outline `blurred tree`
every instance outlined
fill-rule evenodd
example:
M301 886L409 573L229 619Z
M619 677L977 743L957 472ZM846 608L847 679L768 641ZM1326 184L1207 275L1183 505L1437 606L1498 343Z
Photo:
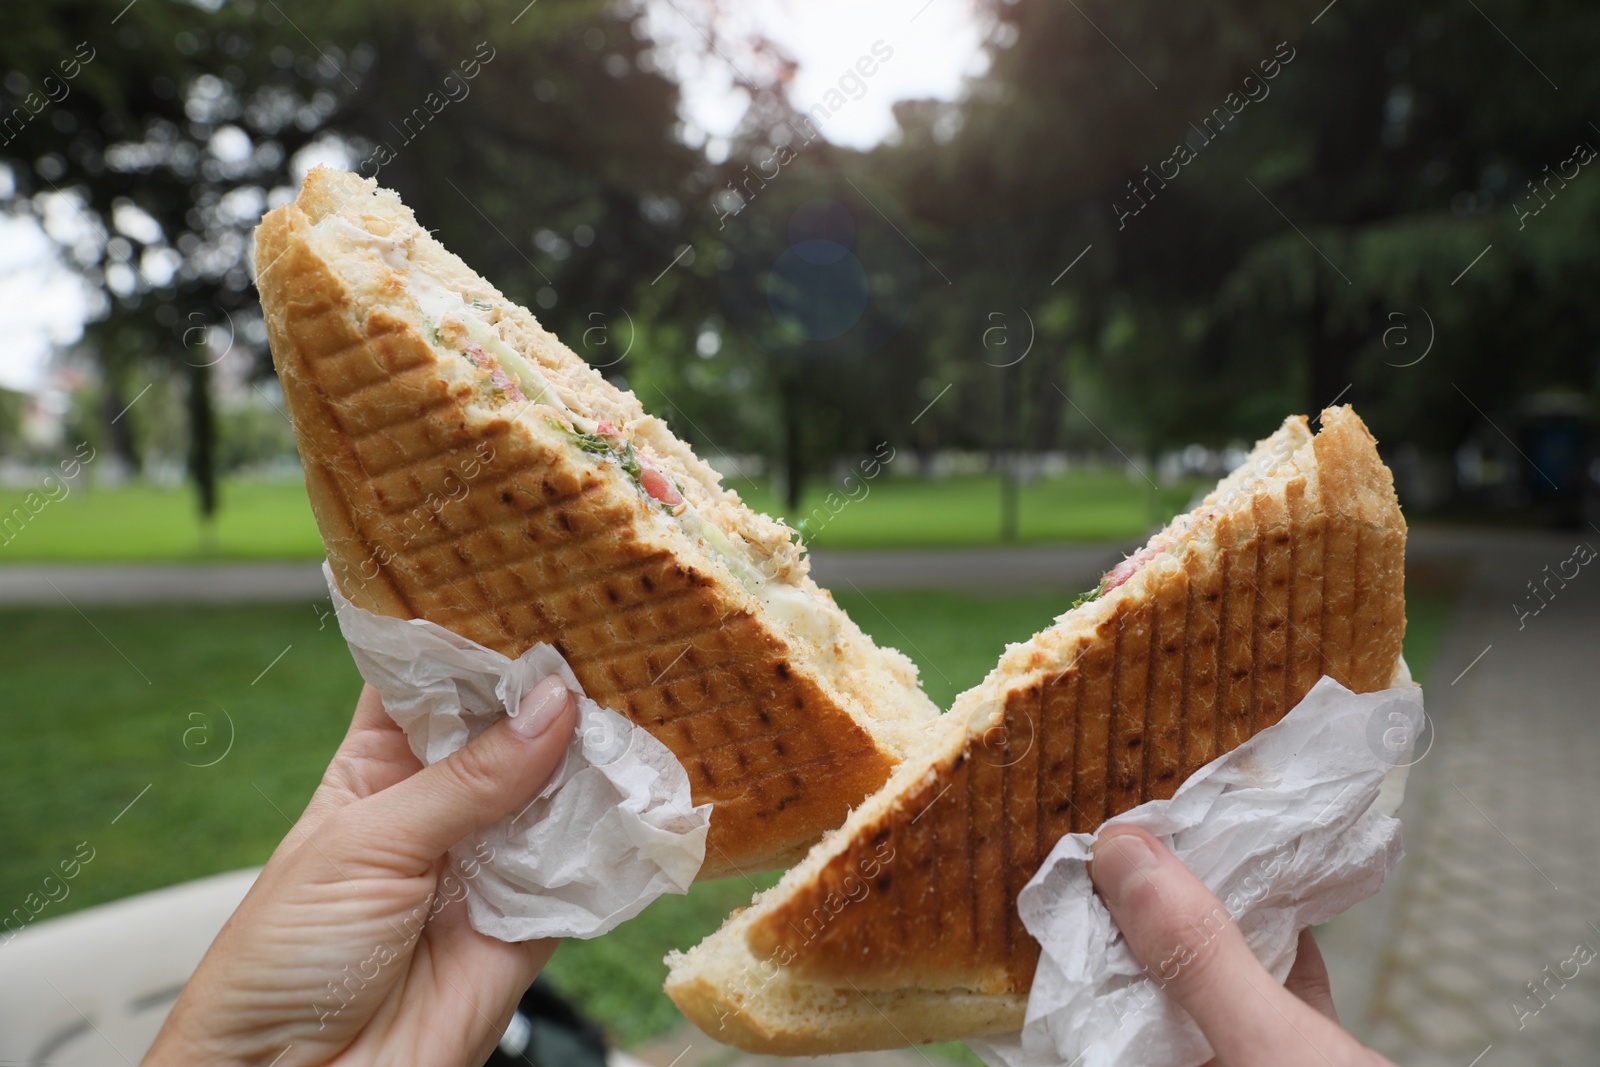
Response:
M956 291L941 295L935 359L979 372L967 381L989 418L959 417L965 427L990 426L1042 446L1067 423L1083 427L1088 417L1070 400L1088 385L1066 381L1067 353L1086 345L1097 357L1086 370L1098 367L1109 343L1127 344L1126 325L1134 310L1121 295L1143 273L1124 264L1128 254L1111 205L1145 164L1157 161L1206 100L1221 101L1233 79L1259 55L1268 56L1286 18L1280 5L1238 0L1216 7L1178 9L1153 3L1064 5L1024 1L988 5L990 70L959 105L912 103L896 109L904 131L900 143L875 153L890 185L903 189L915 214L940 227L945 250L935 257L958 269ZM1020 332L1023 308L1029 308L1039 335L1027 363L1019 366L1029 404L1016 415L1033 433L998 415L1004 376L982 366L1003 364L979 342L995 313L1007 316L1010 332ZM1135 388L1102 390L1142 411L1156 392L1182 393L1185 383L1152 379L1146 368L1128 375ZM1208 281L1208 262L1175 256L1179 285L1148 283L1164 300L1181 299ZM1118 441L1143 450L1163 443L1153 424L1116 410Z
M899 104L900 142L872 153L873 171L907 200L934 258L952 264L956 288L918 318L928 364L940 376L966 381L971 396L934 414L947 440L993 424L996 443L1014 429L999 413L1004 394L999 374L962 377L991 314L1023 305L1042 323L1022 411L1032 443L1045 444L1090 418L1114 440L1140 451L1259 435L1290 410L1315 410L1339 397L1356 401L1380 437L1449 450L1481 415L1462 396L1489 403L1555 386L1596 389L1595 255L1600 191L1576 145L1600 146L1600 129L1589 125L1600 95L1600 69L1586 59L1600 33L1600 9L1573 1L1477 8L1432 0L1405 6L1349 0L1318 14L1245 1L1192 9L1160 4L1020 0L988 5L990 70L957 105L926 101Z
M22 424L23 414L29 399L26 395L0 386L0 455L22 450Z
M724 162L712 164L679 114L679 95L643 7L592 0L307 4L14 0L1 46L0 161L11 169L10 209L32 213L104 299L85 343L101 365L109 446L137 465L138 437L110 419L137 398L154 359L190 388L190 469L205 510L214 506L213 386L268 373L247 267L249 229L313 159L334 159L397 189L445 242L712 457L755 450L779 459L792 502L808 480L888 438L917 447L990 448L1003 470L1016 450L1070 445L1145 454L1197 440L1213 444L1263 433L1285 412L1353 398L1380 435L1445 452L1491 407L1555 386L1594 393L1599 186L1577 144L1600 146L1600 69L1585 59L1600 30L1600 10L1569 0L1483 6L1346 0L1315 14L1253 0L1194 8L1139 2L994 0L981 8L991 64L959 102L901 101L898 138L866 154L831 147L787 99L795 63L769 40L731 40L702 24L707 59L726 63L749 108ZM824 201L842 207L853 229L830 231Z
M241 359L262 339L247 266L248 233L266 204L268 187L284 182L289 156L306 144L333 111L345 55L296 64L287 29L275 35L241 2L210 13L169 0L133 5L77 0L19 0L8 8L8 32L0 41L0 61L6 68L1 157L12 178L11 210L33 215L82 275L95 298L84 347L101 364L107 444L136 470L140 459L134 438L118 415L139 400L140 366L154 359L171 364L187 382L190 470L202 515L209 520L217 506L212 365L237 348ZM225 328L224 356L213 355L208 342L212 325Z
M797 510L805 481L844 456L867 454L887 439L892 421L879 404L902 390L893 346L925 281L923 265L897 229L910 225L887 191L849 166L831 166L823 153L816 158L796 156L767 185L747 189L747 200L727 222L717 254L717 273L729 344L776 393L778 423L771 428L773 446L784 462L782 483L792 512Z
M677 139L676 86L657 71L639 12L597 0L441 5L425 2L264 5L238 0L207 11L176 0L19 0L8 8L0 61L9 71L0 101L0 160L12 174L9 209L34 215L100 299L84 345L101 366L109 444L134 467L141 457L118 412L137 400L140 368L152 359L172 364L188 382L189 470L205 517L217 507L215 380L270 376L249 268L250 233L264 210L293 196L295 177L316 160L342 164L399 190L423 221L510 295L532 307L588 358L619 377L646 361L645 337L683 340L672 324L699 316L680 305L704 280L680 270L653 287L633 311L645 264L667 265L692 231L683 204L711 180L703 157Z
M1440 1L1400 7L1363 3L1334 10L1299 42L1306 69L1279 78L1280 130L1265 124L1241 128L1238 149L1196 187L1212 211L1234 194L1293 218L1305 236L1286 228L1275 212L1251 228L1242 214L1215 324L1219 340L1254 331L1276 349L1302 355L1304 402L1319 407L1344 391L1367 411L1377 433L1439 450L1453 448L1482 416L1464 396L1485 404L1557 385L1594 388L1596 311L1585 295L1597 282L1593 240L1600 232L1600 183L1584 181L1576 164L1551 186L1561 197L1542 218L1518 220L1519 203L1543 204L1528 187L1571 156L1579 141L1600 147L1600 131L1587 124L1600 93L1600 78L1584 54L1600 33L1600 14L1590 5L1554 3L1481 12ZM1495 70L1495 91L1487 91L1484 69ZM1560 77L1561 92L1546 80L1543 70ZM1422 354L1434 338L1439 342L1426 363Z
M623 380L647 354L638 343L658 321L682 326L671 334L680 343L702 305L706 282L681 269L665 270L704 222L689 206L705 196L713 178L703 155L680 140L677 86L662 73L639 9L589 0L472 4L449 10L424 0L371 6L374 15L360 30L377 59L362 89L346 100L330 124L352 145L354 169L398 191L426 226L594 365Z

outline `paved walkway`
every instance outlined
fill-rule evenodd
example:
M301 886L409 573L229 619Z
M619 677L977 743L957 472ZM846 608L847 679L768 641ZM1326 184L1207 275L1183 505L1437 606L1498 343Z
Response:
M327 595L319 562L219 563L185 564L24 564L0 566L0 603L25 604L105 604L143 602L246 602L311 600ZM876 589L943 589L965 591L1077 593L1091 586L1133 546L1108 543L1082 546L1036 545L1008 549L886 550L812 553L814 577L826 587L848 590L852 586Z
M812 553L812 573L823 586L838 589L938 589L971 592L1058 592L1075 594L1093 586L1106 571L1139 545L1133 541L1076 545L1031 545L981 548L818 551ZM0 566L0 604L61 604L65 598L76 604L299 601L321 598L326 592L318 562L292 562L101 564L13 564ZM1509 535L1445 529L1413 530L1411 556L1425 558L1495 550Z
M1404 809L1408 854L1399 878L1368 904L1376 918L1360 938L1376 949L1363 986L1337 990L1348 1023L1380 1051L1407 1067L1572 1067L1600 1062L1600 796L1600 561L1583 566L1572 550L1581 541L1600 549L1600 530L1562 536L1463 537L1474 563L1458 621L1424 684L1436 736L1432 750L1414 769ZM1519 613L1540 606L1528 587L1537 584L1548 605L1520 620Z
M0 567L0 604L78 605L168 602L225 603L314 600L328 595L319 562L256 562L203 564L17 564Z

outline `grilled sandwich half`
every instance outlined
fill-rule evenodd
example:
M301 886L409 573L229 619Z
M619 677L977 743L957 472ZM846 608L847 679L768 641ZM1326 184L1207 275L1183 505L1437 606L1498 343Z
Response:
M1361 418L1345 406L1324 411L1315 437L1302 416L1291 418L1193 511L1176 519L1049 628L1010 648L982 684L966 692L890 780L777 884L692 951L671 955L667 992L690 1019L718 1040L768 1054L821 1054L963 1038L1020 1030L1040 949L1017 916L1017 895L1064 833L1087 831L1149 799L1169 798L1191 773L1281 719L1324 674L1358 694L1388 687L1397 667L1405 625L1403 575L1405 527L1387 471Z
M877 647L808 575L808 559L789 528L749 509L687 445L432 237L393 193L350 173L319 169L309 174L297 199L267 214L256 233L257 280L273 355L297 438L311 502L339 590L354 604L381 615L429 620L513 658L540 641L559 649L590 696L650 730L686 765L696 803L714 804L703 878L787 866L883 782L938 712L919 689L914 665L894 649Z

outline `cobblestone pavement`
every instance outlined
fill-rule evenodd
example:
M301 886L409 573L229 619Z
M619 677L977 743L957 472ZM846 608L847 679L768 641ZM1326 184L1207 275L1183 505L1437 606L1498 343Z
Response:
M1456 548L1469 551L1473 562L1460 613L1424 689L1436 737L1432 749L1414 768L1403 813L1408 854L1399 877L1376 901L1366 940L1378 948L1364 989L1347 990L1341 1004L1347 1023L1376 1049L1406 1067L1571 1067L1600 1063L1600 841L1600 561L1583 565L1573 548L1584 541L1600 550L1600 530L1567 535L1464 536Z

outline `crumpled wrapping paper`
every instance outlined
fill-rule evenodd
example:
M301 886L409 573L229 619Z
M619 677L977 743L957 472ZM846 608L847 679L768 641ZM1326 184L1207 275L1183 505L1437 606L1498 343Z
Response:
M430 622L383 617L354 606L341 594L326 562L324 571L342 632L363 678L381 692L385 708L404 731L414 753L425 765L446 758L499 718L514 711L523 695L549 673L558 673L578 696L579 722L559 769L530 805L455 846L451 854L464 883L470 924L480 932L509 942L551 937L593 938L613 929L664 893L686 893L703 863L711 807L693 805L687 772L665 745L622 715L587 698L565 659L551 645L539 644L513 660Z
M1389 690L1358 696L1325 676L1282 721L1192 775L1170 800L1144 803L1107 824L1138 824L1159 838L1218 896L1267 970L1281 983L1294 962L1299 929L1327 921L1375 893L1403 855L1397 811L1414 743L1425 726L1422 698L1402 660ZM1214 1055L1195 1022L1159 989L1162 969L1169 980L1183 961L1181 949L1202 950L1208 932L1197 929L1186 946L1174 946L1174 960L1145 970L1135 959L1094 890L1086 868L1094 835L1078 833L1063 837L1018 896L1020 918L1042 948L1022 1032L968 1043L992 1067L1108 1067L1138 1063L1159 1067L1198 1067Z

